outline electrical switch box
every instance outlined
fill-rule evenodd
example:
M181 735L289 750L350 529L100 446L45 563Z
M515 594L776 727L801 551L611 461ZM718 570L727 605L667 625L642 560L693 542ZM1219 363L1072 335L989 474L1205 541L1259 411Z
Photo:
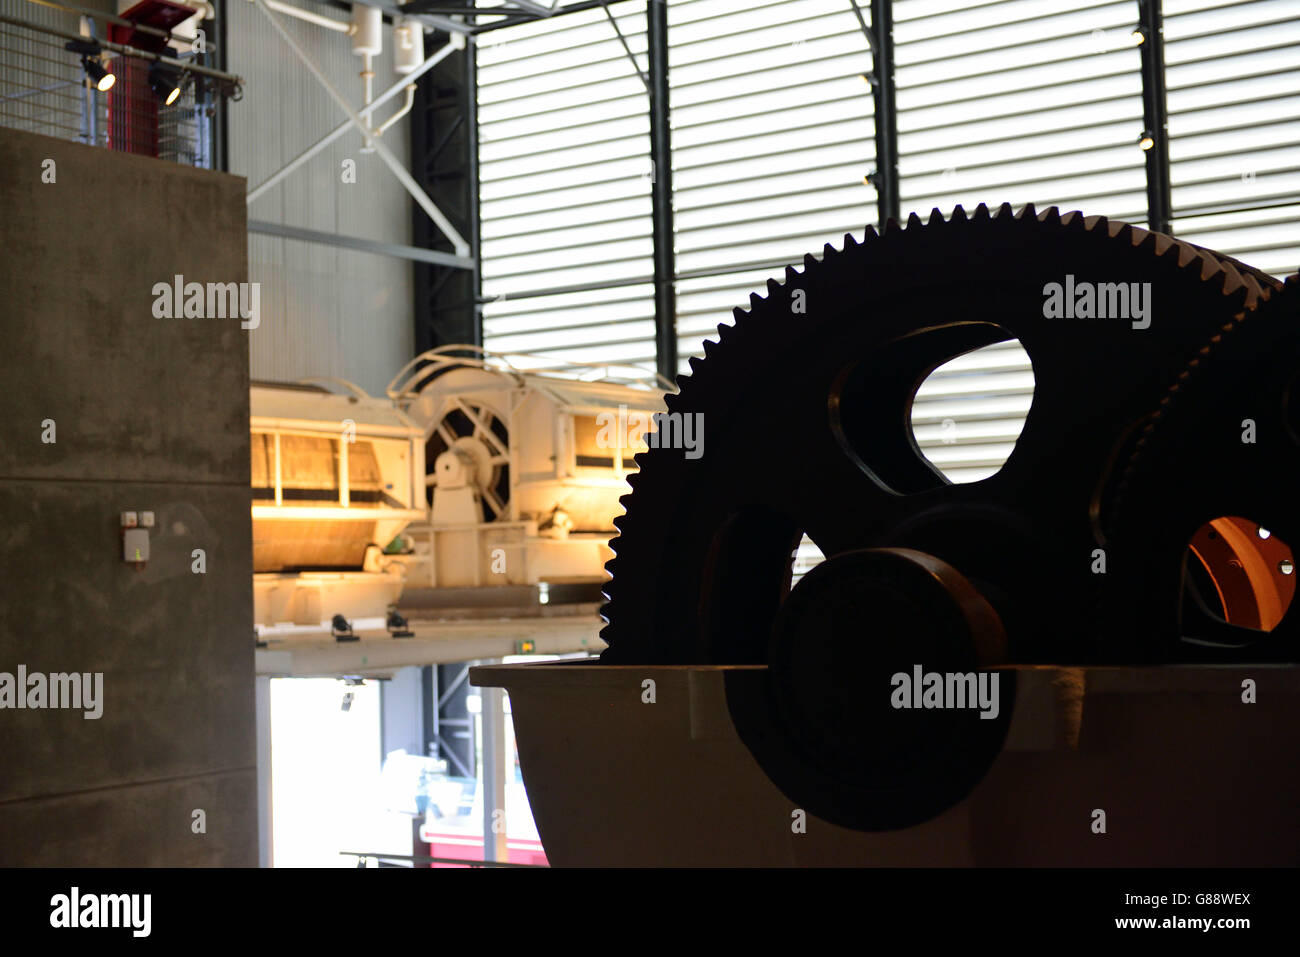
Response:
M145 528L126 528L123 535L123 560L129 563L143 563L149 560L149 534Z

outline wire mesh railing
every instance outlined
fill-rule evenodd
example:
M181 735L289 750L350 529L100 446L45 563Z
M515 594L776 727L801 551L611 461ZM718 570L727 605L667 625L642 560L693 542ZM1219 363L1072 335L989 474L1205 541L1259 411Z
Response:
M176 49L155 39L158 50L135 50L129 43L95 37L97 25L91 18L77 15L74 7L46 17L52 24L28 22L9 14L17 4L7 2L0 11L0 126L209 169L214 167L215 118L225 96L239 96L238 81L202 65L203 53ZM133 29L111 21L99 28L126 39Z

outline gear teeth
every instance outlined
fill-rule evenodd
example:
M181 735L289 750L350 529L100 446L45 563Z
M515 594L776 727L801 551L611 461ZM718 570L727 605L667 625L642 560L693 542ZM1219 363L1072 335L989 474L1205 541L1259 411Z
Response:
M783 288L782 284L775 279L769 279L766 285L770 298L782 292Z
M1150 233L1153 243L1154 252L1157 257L1164 258L1170 256L1172 249L1176 255L1182 255L1178 251L1180 244L1171 237L1166 234L1155 232Z
M1016 219L1027 220L1035 220L1037 216L1034 203L1027 203L1022 206L1020 210L1015 216Z
M949 220L949 221L954 223L959 222L966 222L968 218L967 214L962 205L958 204L954 208Z
M766 301L766 297L759 296L757 293L750 293L750 311L752 312L760 307Z
M806 253L804 259L805 272L808 269L817 265L820 261L811 253Z
M888 235L901 232L902 227L896 218L891 217L886 220L883 231L883 235L889 236Z
M1217 280L1218 287L1222 290L1224 277L1219 260L1205 251L1189 247L1200 262L1200 278L1207 281Z
M1245 279L1232 262L1221 262L1221 267L1223 278L1223 292L1230 294L1246 290L1247 283Z
M703 365L703 362L701 358L697 356L692 356L688 358L688 365L692 371L692 375L699 372ZM679 382L682 377L679 377Z
M920 228L924 225L920 217L916 212L911 212L907 219L907 229Z
M797 272L793 266L787 266L785 270L785 283L788 284L792 283L801 277L801 274Z
M680 411L681 399L680 393L667 393L664 397L664 401L666 406L669 411Z
M864 245L878 239L879 235L876 229L873 225L868 224L864 229L864 236L863 243Z
M1083 214L1077 210L1072 210L1063 214L1060 218L1060 225L1064 228L1076 231L1086 231L1087 227Z
M844 236L844 247L845 251L860 245L852 233L846 233Z
M999 206L994 214L994 218L1000 218L1011 219L1015 218L1015 214L1014 209L1009 202L1005 202Z
M718 348L718 343L712 339L705 339L703 342L703 350L706 358L711 357Z
M976 208L971 218L973 222L982 222L987 221L991 218L989 209L985 203L980 203Z
M1058 206L1053 205L1042 211L1038 216L1038 220L1045 225L1052 226L1059 225L1061 220L1061 214Z
M928 224L931 226L936 226L944 223L945 219L941 210L937 207L933 208L929 218Z

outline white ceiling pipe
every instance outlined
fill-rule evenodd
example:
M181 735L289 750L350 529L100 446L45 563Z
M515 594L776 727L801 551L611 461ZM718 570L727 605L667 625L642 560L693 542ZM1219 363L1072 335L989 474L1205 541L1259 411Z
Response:
M272 9L291 17L342 33L351 35L355 29L354 25L312 12L274 0L266 0L268 6Z
M374 131L376 136L380 136L396 122L408 113L409 113L413 105L414 96L416 88L415 84L411 84L406 87L406 98L403 106L387 120Z
M360 74L364 88L363 103L368 105L372 102L374 73L372 65L372 58L381 54L383 46L382 40L383 30L382 11L376 7L354 4L352 10L352 53L363 57L363 67ZM363 152L370 152L369 143L363 148Z

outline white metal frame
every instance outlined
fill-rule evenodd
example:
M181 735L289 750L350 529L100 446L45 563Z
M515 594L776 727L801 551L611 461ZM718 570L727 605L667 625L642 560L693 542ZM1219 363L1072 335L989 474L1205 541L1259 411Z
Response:
M390 169L394 175L439 229L452 243L457 256L467 258L472 254L470 245L411 175L404 165L381 140L362 114L368 115L380 101L376 99L360 113L354 108L286 29L268 4L268 0L252 0L266 17L282 40L304 64L340 108L346 113L351 124L361 132L368 149L372 149ZM324 145L331 141L331 134L287 165L281 172L294 168ZM430 67L454 48L463 47L464 39L454 40L425 62ZM407 87L422 70L404 77L390 92L394 95ZM277 174L249 194L249 201L270 185L281 174Z

